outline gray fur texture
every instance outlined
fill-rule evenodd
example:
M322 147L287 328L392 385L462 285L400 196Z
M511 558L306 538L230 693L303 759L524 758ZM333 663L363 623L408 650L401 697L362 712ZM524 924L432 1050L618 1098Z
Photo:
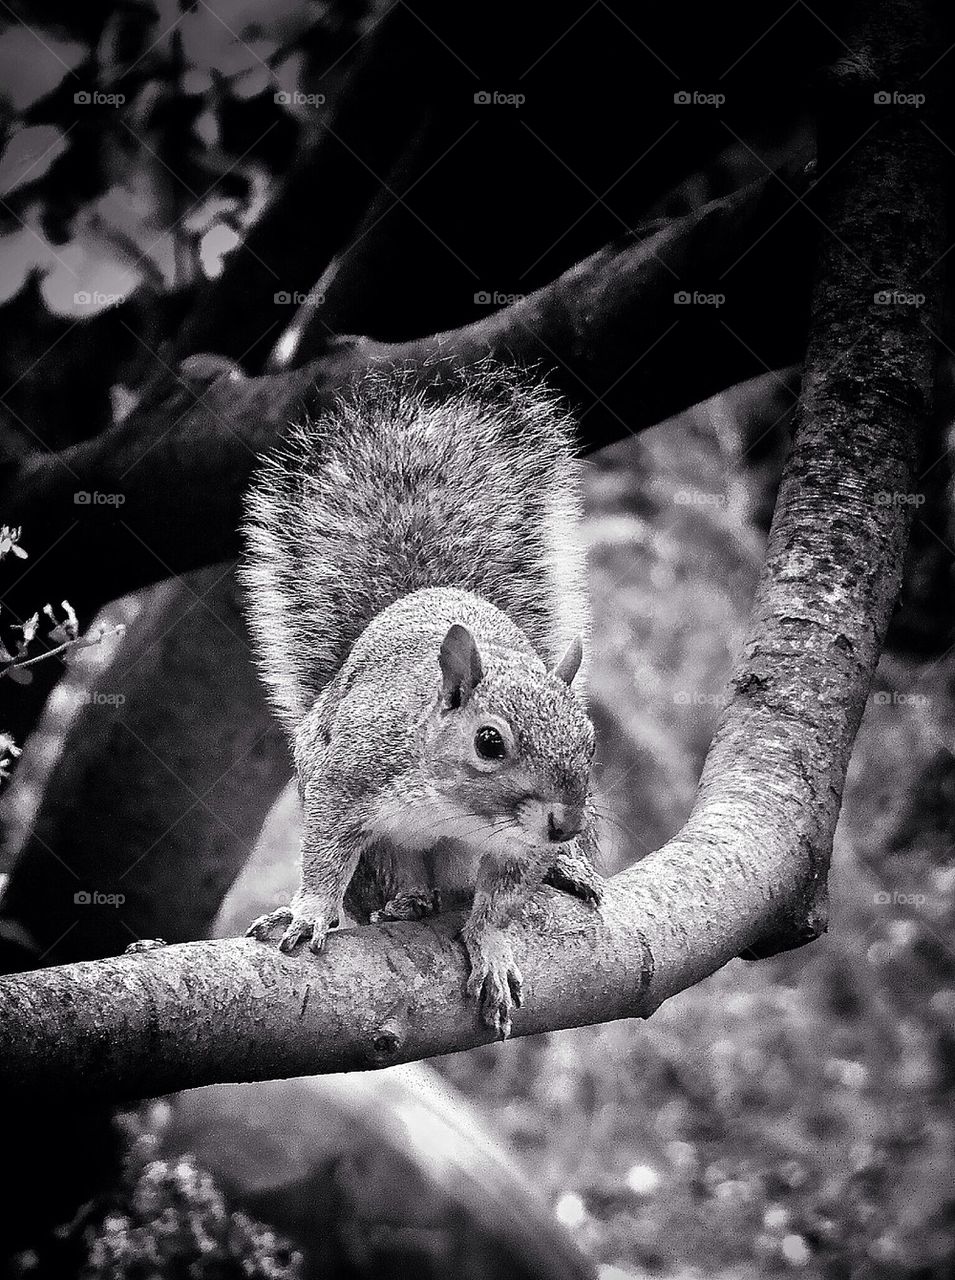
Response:
M368 623L396 599L425 587L454 587L475 592L509 616L545 661L555 663L575 634L587 634L587 614L583 556L579 541L580 465L573 451L573 424L554 396L539 384L487 363L436 391L420 385L413 373L370 373L323 418L294 425L285 446L271 456L257 476L248 498L246 532L249 550L242 572L261 672L278 714L292 733Z

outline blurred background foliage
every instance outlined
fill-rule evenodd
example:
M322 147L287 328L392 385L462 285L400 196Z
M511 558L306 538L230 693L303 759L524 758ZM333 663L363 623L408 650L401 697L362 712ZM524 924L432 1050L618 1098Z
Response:
M0 117L5 139L0 165L0 310L7 427L36 444L35 425L42 421L41 443L56 448L100 428L111 407L127 407L123 389L138 386L153 371L156 351L195 301L197 287L221 273L222 260L260 216L296 156L314 142L323 114L316 106L331 107L373 7L356 0L336 4L223 0L212 6L167 0L132 0L128 3L8 5L0 18ZM57 346L57 377L37 358ZM62 386L71 385L81 399L64 412ZM108 356L98 368L88 360L91 344ZM98 341L88 330L99 320Z
M922 665L884 657L857 743L832 861L830 934L802 950L750 965L741 960L665 1004L646 1024L619 1023L567 1032L456 1056L442 1070L486 1107L590 1252L625 1275L707 1276L940 1277L951 1273L955 1219L955 1119L952 1108L955 989L952 942L955 916L951 659ZM620 862L656 846L683 823L743 631L761 556L762 535L753 521L761 498L723 426L746 406L737 392L599 455L591 469L589 527L597 654L593 684L599 717L614 715L601 782L612 812L609 847Z
M552 1210L608 1279L638 1276L950 1277L955 1255L955 1055L953 657L943 650L925 661L891 650L883 660L856 748L833 860L831 933L804 950L750 966L740 961L666 1004L647 1024L626 1022L510 1042L441 1061L438 1070L468 1097L490 1130L508 1144ZM235 0L180 5L171 0L48 2L43 8L11 2L0 16L3 149L0 155L0 373L7 390L0 403L10 438L56 448L93 430L126 406L202 288L275 198L290 167L321 131L318 96L331 105L375 12L370 4ZM588 538L595 621L593 703L601 741L602 844L608 873L655 849L684 821L750 608L793 391L773 374L595 456L588 466ZM130 1176L107 1210L99 1204L60 1234L86 1257L86 1275L294 1275L301 1259L265 1225L234 1215L209 1177L188 1160L162 1164L132 1121ZM762 172L749 147L728 143L718 167L675 185L651 210L669 217ZM292 876L288 830L237 886L225 914L248 920L251 901ZM778 128L767 122L759 153L771 161L806 146L806 126L797 111ZM88 334L96 324L107 361L90 361ZM407 1188L400 1182L376 1190L399 1209ZM21 1253L16 1274L38 1274L39 1254ZM386 1274L362 1271L358 1247L341 1275ZM74 664L88 673L102 657L88 650ZM55 377L41 357L56 347Z

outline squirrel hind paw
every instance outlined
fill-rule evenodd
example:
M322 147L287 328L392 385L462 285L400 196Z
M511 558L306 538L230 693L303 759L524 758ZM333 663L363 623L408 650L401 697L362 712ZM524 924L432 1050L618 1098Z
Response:
M441 898L438 890L429 890L398 894L387 902L382 909L371 913L369 921L373 924L397 921L419 920L440 913L441 909Z

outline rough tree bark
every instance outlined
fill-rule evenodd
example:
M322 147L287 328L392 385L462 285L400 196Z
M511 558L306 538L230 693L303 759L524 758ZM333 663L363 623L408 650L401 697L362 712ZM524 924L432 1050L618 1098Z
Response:
M514 1017L515 1035L651 1012L663 1001L741 954L756 955L803 942L824 928L826 868L851 746L898 589L905 547L918 436L931 411L945 205L936 144L910 109L879 106L859 145L828 183L822 213L827 226L814 289L810 342L793 448L785 470L749 638L704 770L697 804L684 830L657 853L610 880L601 916L551 893L540 895L518 929L516 951L526 979L527 1006ZM0 1081L22 1092L129 1097L216 1081L382 1066L472 1046L488 1037L463 995L464 957L454 937L459 917L424 924L364 928L333 935L324 956L291 958L248 940L190 944L0 980ZM927 33L908 8L890 1L875 8L863 33L865 90L904 87L927 47ZM926 295L923 307L875 299L885 290Z

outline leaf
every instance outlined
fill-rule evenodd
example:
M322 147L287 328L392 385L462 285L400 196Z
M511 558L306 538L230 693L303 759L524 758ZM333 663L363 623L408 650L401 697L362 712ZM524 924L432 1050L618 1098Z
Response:
M11 769L14 762L22 753L10 734L5 732L0 732L0 781L7 781L11 775Z
M35 613L22 624L14 624L14 629L21 630L22 636L19 652L22 653L33 640L36 636L40 617L39 613Z
M62 600L61 607L65 615L65 619L64 626L68 632L71 638L75 638L79 633L79 626L77 616L74 610L67 600Z
M16 113L21 113L32 104L52 92L68 74L72 77L77 89L81 88L81 82L72 72L88 55L89 51L85 45L57 38L53 33L36 25L31 29L24 24L10 25L0 35L0 84L2 92Z
M6 235L0 236L0 305L16 295L36 268L50 264L55 261L55 254L51 247L44 243L39 233L31 226L25 225Z
M20 527L14 528L0 525L0 560L9 553L19 558L24 559L28 558L28 553L18 544L22 531Z
M57 258L42 280L41 293L49 309L55 314L86 318L122 302L143 280L144 272L135 266L129 266L119 261L115 247L105 245L100 241L84 237L75 239L58 251Z
M36 182L46 174L52 164L66 150L67 140L61 130L52 125L38 125L20 129L11 136L0 158L0 196L5 196L26 184Z

